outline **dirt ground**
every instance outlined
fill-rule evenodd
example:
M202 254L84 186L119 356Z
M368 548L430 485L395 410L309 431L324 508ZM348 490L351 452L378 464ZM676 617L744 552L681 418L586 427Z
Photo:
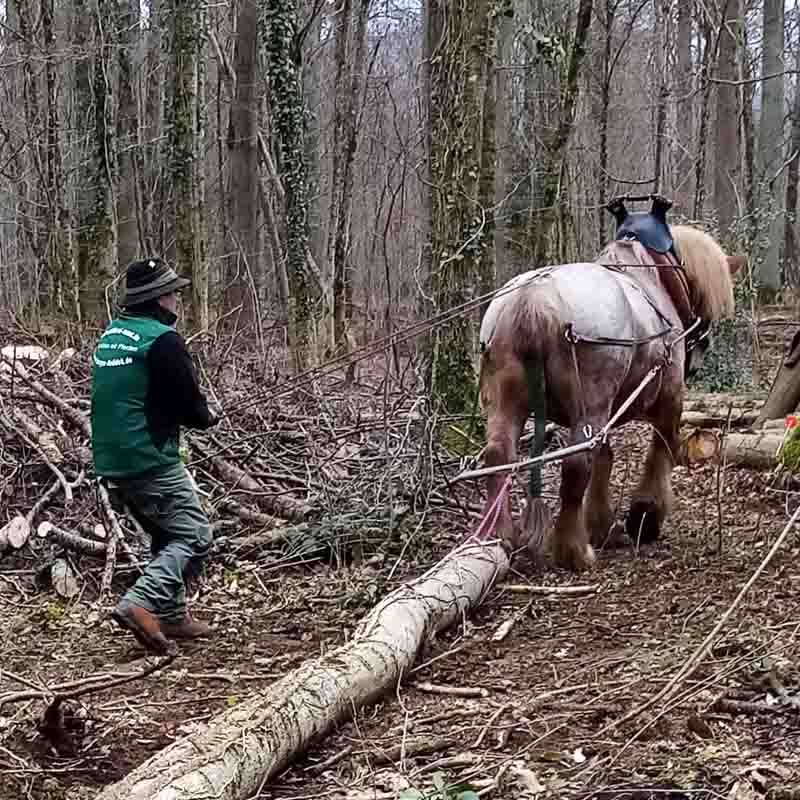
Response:
M675 471L676 508L660 543L635 551L631 546L602 553L593 571L578 576L517 558L504 585L497 587L474 615L428 644L409 680L378 704L361 710L252 798L340 798L344 800L394 798L410 786L437 800L457 797L457 791L435 794L434 775L494 798L773 798L800 798L800 610L800 540L792 534L720 633L709 656L668 706L659 704L616 728L613 723L661 690L715 625L767 553L797 505L797 494L768 472L707 466ZM306 659L341 644L375 602L401 582L419 574L454 546L475 521L456 508L444 506L403 527L400 540L366 553L297 559L267 548L254 556L238 556L235 547L220 548L193 603L194 613L216 627L214 640L181 646L178 658L164 670L132 683L66 703L64 726L70 738L57 749L40 722L46 704L37 699L8 703L0 709L0 799L51 800L89 798L178 737L190 734L220 711L265 688ZM100 568L86 556L76 561L82 592L67 602L37 580L42 552L25 549L0 561L0 694L65 683L98 673L113 677L147 666L140 649L105 618L110 605L97 603ZM623 513L649 436L644 426L630 426L615 438L614 487ZM592 595L535 595L509 589L511 583L556 586L593 585ZM118 594L135 578L134 572L121 561L113 585ZM96 500L85 492L70 515L89 518ZM492 636L507 621L512 627L502 642ZM480 501L461 487L460 501ZM547 487L556 488L553 466Z

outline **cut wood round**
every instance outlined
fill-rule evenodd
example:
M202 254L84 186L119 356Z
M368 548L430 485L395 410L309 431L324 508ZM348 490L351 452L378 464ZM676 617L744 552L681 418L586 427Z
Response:
M24 546L28 539L30 534L30 526L26 517L19 515L13 518L0 532L0 549L2 549L3 543L14 549L18 549Z
M680 455L680 463L692 466L696 466L723 458L726 464L746 466L758 469L768 469L775 466L777 452L783 440L783 434L774 430L746 433L730 432L724 438L715 432L703 429L697 429L682 440Z
M69 563L63 559L56 559L53 563L51 569L51 578L53 587L59 596L70 599L79 593L79 587Z
M350 641L325 655L306 662L262 693L214 717L201 732L178 740L150 758L121 781L105 788L96 800L198 800L212 796L217 800L245 800L328 730L358 708L396 687L399 680L408 673L426 636L461 619L470 608L478 605L496 580L502 578L509 566L507 554L499 543L466 543L455 550L422 576L399 587L376 606L361 622Z

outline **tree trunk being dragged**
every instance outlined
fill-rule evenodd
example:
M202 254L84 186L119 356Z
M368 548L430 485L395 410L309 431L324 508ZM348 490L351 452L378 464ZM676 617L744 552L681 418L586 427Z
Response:
M123 780L104 789L96 800L197 800L214 796L217 800L243 800L256 792L264 781L275 775L342 719L394 687L410 669L428 633L444 629L480 603L495 581L502 578L509 566L507 555L499 543L467 543L452 552L421 577L402 585L377 605L362 621L350 641L327 654L308 661L264 692L216 716L200 733L176 741L137 768Z

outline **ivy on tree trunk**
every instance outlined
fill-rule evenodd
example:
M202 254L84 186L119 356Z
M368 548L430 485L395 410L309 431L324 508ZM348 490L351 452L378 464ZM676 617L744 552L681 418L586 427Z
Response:
M267 59L271 106L280 159L280 170L285 193L286 215L286 257L290 299L290 336L296 368L300 368L307 362L311 320L311 297L306 265L306 253L308 244L308 204L305 147L304 107L302 89L302 60L298 37L298 20L295 0L270 0L265 3L263 33Z

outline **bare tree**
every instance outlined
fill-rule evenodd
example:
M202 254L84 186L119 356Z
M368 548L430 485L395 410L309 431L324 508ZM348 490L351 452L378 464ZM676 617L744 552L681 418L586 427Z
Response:
M719 47L715 75L718 80L716 84L716 120L714 128L714 198L719 229L725 240L732 235L734 223L739 214L737 194L740 183L739 114L739 91L735 84L738 72L737 55L741 21L740 0L726 0L722 4L720 18Z
M251 287L250 276L255 269L258 256L257 213L258 171L257 148L257 128L259 99L256 86L257 74L258 11L256 0L239 0L237 15L233 70L235 78L234 96L231 104L227 136L227 146L230 165L228 195L230 206L230 253L226 283L226 306L242 305L246 316L251 317L254 312L255 286Z
M784 178L783 150L784 140L784 88L783 65L784 37L784 0L763 0L763 37L761 62L762 76L762 96L758 143L759 195L762 212L766 212L769 227L759 239L759 249L755 272L756 281L764 298L769 299L780 289L781 283L780 259L783 228Z

